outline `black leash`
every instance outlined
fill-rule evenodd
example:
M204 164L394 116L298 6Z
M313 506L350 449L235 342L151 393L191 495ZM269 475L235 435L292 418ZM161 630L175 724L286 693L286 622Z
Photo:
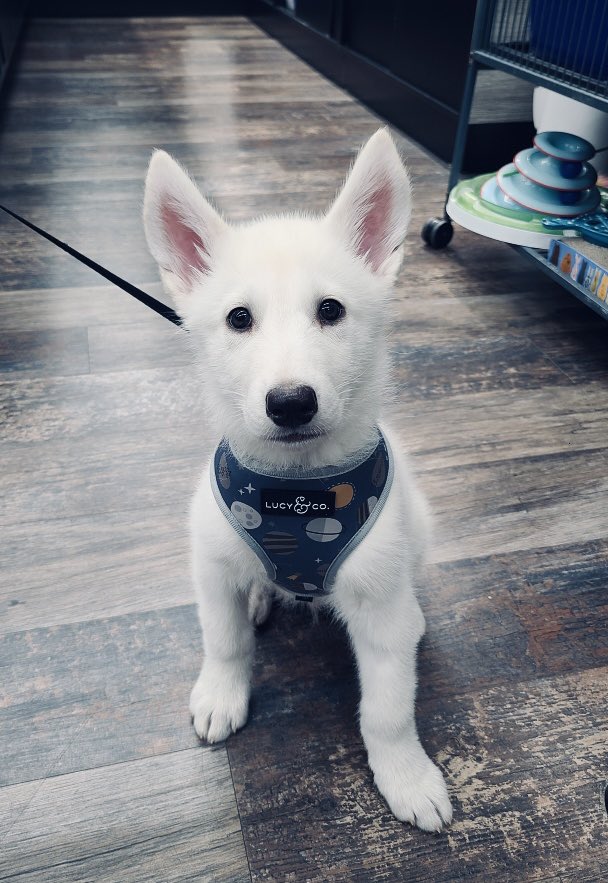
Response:
M145 305L177 326L182 326L182 320L175 311L150 295L105 268L78 251L32 223L11 210L0 204L0 209L5 212L85 265Z

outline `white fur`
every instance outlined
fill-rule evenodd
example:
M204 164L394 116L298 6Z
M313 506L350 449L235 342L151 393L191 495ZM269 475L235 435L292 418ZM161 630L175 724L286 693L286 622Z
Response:
M336 201L325 216L287 215L236 226L223 221L177 164L166 153L154 153L146 182L144 217L147 241L193 340L200 365L201 386L218 439L225 435L238 456L271 466L339 464L370 443L381 416L389 381L386 336L391 291L410 214L409 179L387 130L380 130L366 143ZM450 821L452 812L443 777L421 747L415 726L416 648L424 629L424 618L415 596L415 584L426 545L427 510L392 431L382 424L395 456L395 478L386 504L372 530L340 568L333 592L325 602L346 623L358 664L362 694L360 710L361 730L377 785L396 817L427 830L438 830ZM222 515L212 495L207 468L201 479L190 510L194 577L203 634L204 660L190 703L197 734L211 743L224 739L247 721L255 626L268 615L272 591L259 560ZM293 445L272 440L275 428L265 411L265 394L276 385L310 385L316 390L319 409L311 424L320 437ZM340 300L347 313L335 326L321 325L315 316L319 301L329 297ZM225 318L236 306L247 306L254 318L253 328L243 334L233 331Z

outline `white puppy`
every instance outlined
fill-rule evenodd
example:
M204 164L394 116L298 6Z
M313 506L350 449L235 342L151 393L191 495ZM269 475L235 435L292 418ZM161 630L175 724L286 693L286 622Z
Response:
M153 153L146 182L144 218L147 243L196 347L209 418L238 461L264 473L309 475L311 470L360 462L378 443L378 428L389 382L386 330L391 318L390 296L410 215L410 182L390 135L381 129L364 146L335 202L325 216L284 215L231 226L220 217L181 168L163 151ZM393 483L364 539L341 561L330 589L311 603L328 605L345 622L356 656L361 686L360 724L375 782L396 817L427 830L438 830L451 820L452 811L443 776L421 747L415 724L416 647L424 631L424 618L415 596L415 583L426 546L427 509L390 429L380 426L391 452ZM211 743L219 741L246 724L256 623L266 618L273 592L288 595L269 581L269 570L244 536L254 522L239 529L214 493L208 466L193 500L191 523L195 584L203 634L204 662L191 695L191 709L197 734Z

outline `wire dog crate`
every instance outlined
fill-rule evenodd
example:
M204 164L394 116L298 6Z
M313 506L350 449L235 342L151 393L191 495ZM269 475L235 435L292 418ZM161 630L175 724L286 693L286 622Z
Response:
M446 203L452 190L459 181L477 75L480 68L497 69L532 82L601 110L608 112L608 0L478 0L467 73L452 158ZM608 308L594 298L579 284L559 273L541 250L515 245L515 249L596 311L608 319ZM445 248L453 237L452 221L445 211L444 218L432 218L423 226L422 237L427 244L436 249Z

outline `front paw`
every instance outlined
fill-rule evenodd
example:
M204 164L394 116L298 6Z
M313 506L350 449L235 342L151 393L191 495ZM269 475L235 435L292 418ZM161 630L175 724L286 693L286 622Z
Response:
M439 831L452 820L452 809L443 775L421 748L411 751L405 749L397 750L391 748L377 756L372 767L375 783L397 819L407 822L426 831Z
M249 681L227 666L224 670L220 667L204 665L201 673L191 693L190 700L190 708L196 733L202 739L210 743L221 742L244 725L247 719L250 690Z
M248 602L248 617L250 622L256 627L265 623L270 615L273 599L273 590L265 585L253 584L250 590Z

